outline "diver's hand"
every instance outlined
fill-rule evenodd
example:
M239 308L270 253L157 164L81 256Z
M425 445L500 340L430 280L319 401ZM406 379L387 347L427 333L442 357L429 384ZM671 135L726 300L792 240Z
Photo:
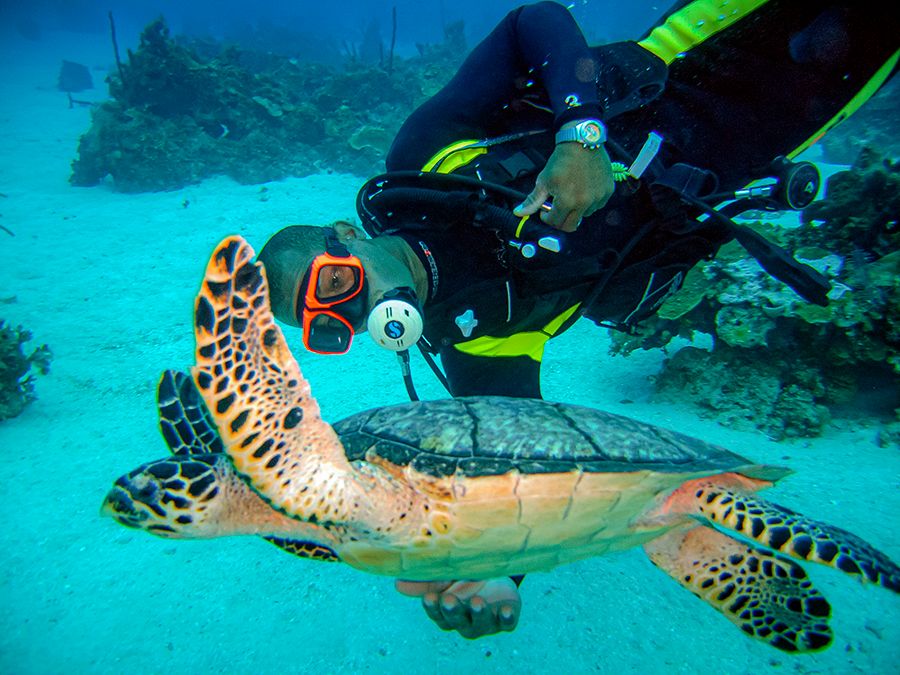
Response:
M421 582L396 580L396 589L403 595L422 598L422 603L428 616L442 629L448 631L456 630L466 639L474 639L504 631L513 631L517 624L521 609L521 600L515 583L507 577L479 581L449 581Z
M605 205L613 193L614 185L611 163L605 148L587 149L577 142L563 142L556 146L545 167L536 178L535 187L525 200L514 211L515 216L522 217L536 213L549 197L553 197L552 208L541 213L541 220L546 224L565 232L575 232L583 217L589 216Z

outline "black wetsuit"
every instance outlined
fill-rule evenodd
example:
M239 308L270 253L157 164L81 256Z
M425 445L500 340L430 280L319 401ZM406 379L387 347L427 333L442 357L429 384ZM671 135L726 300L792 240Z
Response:
M900 25L896 4L791 0L771 0L671 60L664 93L639 109L607 115L615 107L614 78L593 79L589 60L605 58L603 48L590 48L566 8L548 1L514 10L474 49L450 83L411 115L399 133L387 158L388 171L420 169L441 149L462 139L490 138L527 130L545 130L512 148L532 161L511 170L504 182L527 193L553 147L553 133L567 120L604 116L611 137L633 157L653 130L665 138L659 157L666 166L680 161L715 172L723 190L734 190L763 175L774 156L790 153L826 126L893 56L900 45ZM553 320L584 299L609 258L619 251L643 222L660 222L629 253L588 315L595 320L629 324L651 313L695 263L712 255L727 238L720 233L683 227L649 199L649 190L632 191L620 185L608 206L583 221L557 268L530 273L510 266L510 252L492 231L463 227L402 233L431 275L429 297L424 299L427 338L439 353L454 395L501 395L539 397L540 350L516 352L514 337L526 334L546 339L557 330ZM468 337L452 319L470 308L479 323ZM496 339L499 348L469 349L475 339ZM702 2L680 2L659 21L697 5ZM650 60L660 59L631 43ZM476 172L479 162L460 171ZM680 214L693 223L693 214Z

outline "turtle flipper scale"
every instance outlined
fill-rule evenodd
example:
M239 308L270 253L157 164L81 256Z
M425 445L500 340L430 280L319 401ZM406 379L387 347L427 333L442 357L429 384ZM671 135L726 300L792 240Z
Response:
M733 530L774 550L795 558L827 565L866 582L870 582L900 593L900 568L883 553L853 533L804 516L786 508L751 495L738 493L712 486L699 488L695 493L695 504L701 516L713 523Z
M176 455L218 454L223 452L223 446L214 422L192 380L188 374L173 370L165 370L162 375L157 386L157 400L160 430L170 450Z
M690 591L714 607L750 636L767 642L778 649L789 652L807 652L823 649L831 643L833 634L829 625L830 605L821 593L812 585L803 569L791 560L751 547L703 524L673 530L643 546L652 561Z
M192 369L193 378L213 418L235 468L271 506L288 515L305 519L303 514L313 507L313 493L306 487L319 466L324 465L329 457L346 460L340 442L331 426L322 420L317 402L311 397L309 384L303 377L271 312L268 301L268 286L262 264L252 262L254 250L239 236L224 239L212 254L195 305L196 364ZM328 519L330 507L323 496L318 498L316 516L322 520ZM301 480L297 473L299 466L309 473ZM311 466L302 460L314 456Z

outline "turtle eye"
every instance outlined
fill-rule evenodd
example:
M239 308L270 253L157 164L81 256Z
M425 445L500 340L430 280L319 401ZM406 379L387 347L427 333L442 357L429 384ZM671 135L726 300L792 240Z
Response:
M156 495L160 492L155 483L148 483L142 486L138 491L134 493L134 497L139 501L145 502L155 501Z
M155 480L147 480L133 483L131 494L134 499L145 504L155 502L159 493L159 487Z

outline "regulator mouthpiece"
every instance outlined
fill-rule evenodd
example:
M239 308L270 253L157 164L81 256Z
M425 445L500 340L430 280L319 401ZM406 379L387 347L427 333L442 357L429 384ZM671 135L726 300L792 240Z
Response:
M389 291L372 309L367 320L367 331L378 345L386 349L397 352L406 350L416 344L422 335L424 324L414 291L406 286Z

